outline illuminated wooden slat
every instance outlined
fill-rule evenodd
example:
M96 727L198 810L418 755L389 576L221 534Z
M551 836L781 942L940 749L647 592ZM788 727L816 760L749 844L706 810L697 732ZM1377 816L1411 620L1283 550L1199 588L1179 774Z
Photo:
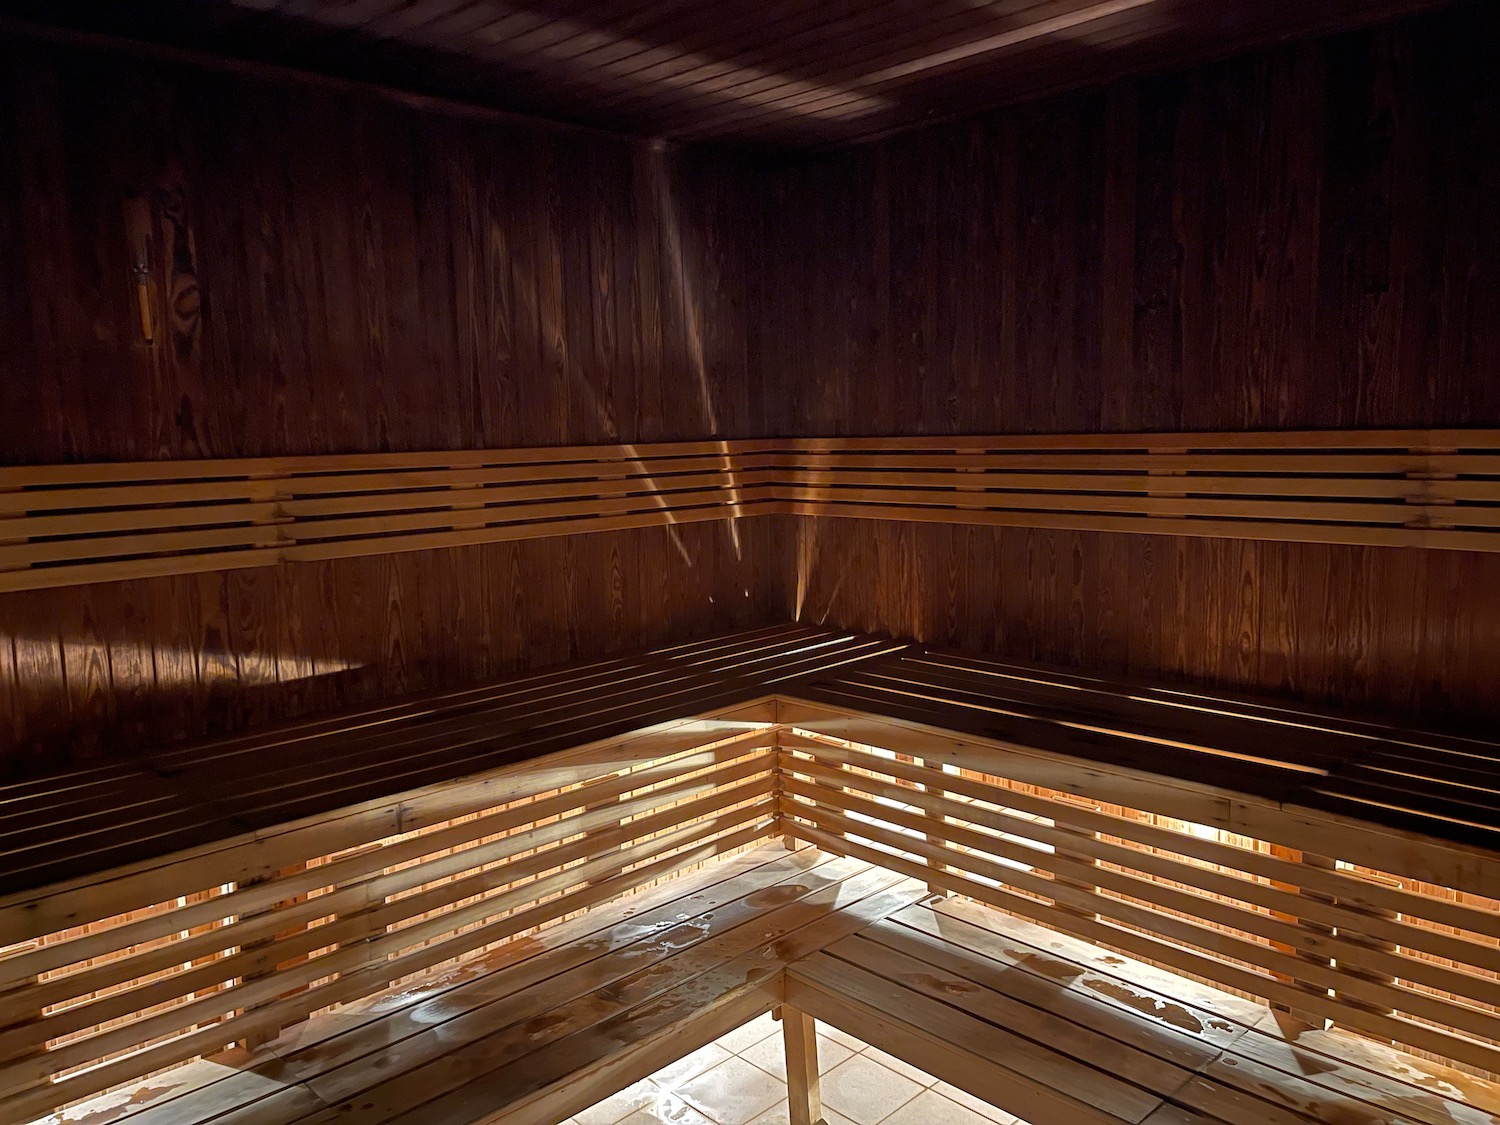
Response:
M1399 973L1413 982L1493 1006L1500 1005L1500 982L1488 977L1347 942L1333 936L1297 931L1295 926L1251 908L1271 900L1300 911L1296 896L1278 891L1268 895L1234 885L1245 881L1132 849L1081 838L1072 850L1110 864L1090 880L1095 886L1167 909L1196 913L1197 918L1285 945L1291 949L1315 947L1337 957L1341 969L1352 967ZM975 823L1055 850L1041 851L1005 840L990 842L988 854L1021 863L1077 885L1079 861L1054 849L1068 839L1065 828L1054 828L965 808L962 804L915 793L907 798L909 803L938 810L957 821ZM832 797L827 786L786 779L783 791L817 806L835 807L882 820L867 798L840 791ZM944 840L964 848L985 851L985 836L962 826L949 826ZM1495 951L1470 942L1470 951L1455 948L1457 941L1448 948L1479 968L1494 973ZM890 799L890 789L844 773L837 784ZM918 831L919 816L894 808L883 820L907 831ZM1218 897L1195 900L1160 881L1177 882ZM1333 910L1349 931L1360 922L1356 910ZM1066 809L1054 803L1054 824L1069 825ZM1489 1027L1494 1017L1475 1017L1468 1030ZM1411 1000L1433 1007L1431 996L1414 995Z
M785 998L997 1105L1035 1120L1085 1120L1102 1110L1113 1120L1183 1123L1345 1121L1409 1121L1423 1125L1484 1125L1500 1099L1500 1088L1344 1033L1278 1025L1263 1005L957 897L914 904L789 967ZM1058 1109L1058 1102L1069 1096L1093 1104ZM1411 1097L1414 1088L1443 1092Z
M0 590L20 590L304 560L348 557L776 514L1481 551L1500 550L1500 442L1494 430L1342 432L737 440L662 444L37 467L0 469Z
M1205 835L1159 827L1146 819L1112 814L1069 803L1066 821L1083 832L1124 839L1144 849L1161 849L1270 882L1235 887L1244 900L1270 908L1288 905L1274 884L1297 885L1357 907L1370 907L1497 939L1491 946L1451 936L1442 929L1391 923L1380 930L1409 947L1500 971L1500 917L1486 911L1288 860L1273 854L1234 846ZM1018 812L1051 819L1058 810L1057 801L1009 786L1000 794L992 783L949 771L934 779L931 768L884 757L873 759L868 752L802 738L784 731L777 738L782 750L807 750L820 770L852 766L946 793L968 802L995 800ZM1343 916L1338 906L1325 905L1313 907L1299 898L1298 912L1335 925ZM795 757L783 760L783 772L798 773L804 765Z
M253 957L226 958L224 968L212 961L205 972L180 974L190 981L205 975L214 983L234 977L243 981L161 1012L39 1054L29 1054L30 1049L56 1037L125 1017L166 999L189 998L202 987L184 987L171 978L144 987L140 1003L109 998L8 1030L0 1041L0 1065L0 1091L21 1090L67 1068L266 1002L332 974L360 971L388 973L391 981L411 970L392 971L387 960L402 951L496 916L508 908L486 900L418 920L421 916L476 894L497 890L571 862L590 859L601 846L632 843L660 831L672 833L646 851L626 851L637 861L667 852L673 844L758 824L769 824L769 783L760 787L761 801L732 813L723 810L754 795L754 791L736 787L684 807L681 820L676 809L666 809L631 826L593 835L553 854L545 851L435 889L432 893L401 898L380 909L355 911L340 920L252 950ZM315 989L298 995L281 1010L298 1018L327 1004ZM277 963L335 943L340 950L288 967ZM496 939L478 934L473 943L480 946ZM528 886L521 901L537 901ZM255 968L274 970L251 980ZM582 881L569 872L569 886Z
M820 735L869 745L984 772L1000 759L1013 780L1170 816L1288 846L1300 847L1446 886L1486 894L1500 884L1500 826L1456 822L1412 794L1403 811L1373 804L1345 805L1317 791L1318 776L1295 762L1279 763L1273 739L1258 760L1217 749L1207 738L1175 745L1136 737L1127 722L1112 730L1077 730L1051 719L1033 718L1012 705L1006 715L946 704L934 688L922 697L845 686L836 675L798 686L799 702L783 701L777 708L783 722Z
M144 978L162 969L239 948L299 924L334 914L359 912L362 928L376 934L384 927L431 908L419 905L420 895L402 898L378 920L372 919L369 904L421 888L432 881L457 876L480 865L514 858L518 853L561 842L573 833L596 832L610 823L606 816L575 812L605 792L615 796L670 779L661 789L619 804L616 815L644 815L666 801L711 796L705 815L735 801L711 792L720 786L754 784L734 799L761 797L769 788L770 757L762 753L694 779L672 780L687 767L673 763L639 782L636 775L575 789L529 806L455 825L448 829L300 871L276 882L274 902L290 902L309 891L326 892L263 915L246 906L237 891L213 899L220 918L254 918L254 924L238 923L196 934L159 950L133 954L90 969L50 980L26 991L30 1006L54 1006ZM67 1034L196 990L181 974L140 989L113 993L104 1000L78 1005L37 1025L45 1039ZM273 963L348 938L326 928L304 931L256 950L256 959ZM0 1031L0 1058L9 1057L14 1045L26 1038L18 1029ZM226 975L211 979L205 971L197 974L209 983L247 974L231 965L209 967ZM18 1013L13 1001L0 994L0 1018L8 1022ZM433 856L444 849L462 849L392 872L394 866ZM485 843L483 838L504 832L505 838ZM265 895L265 883L245 889ZM529 826L552 817L562 817L538 827Z
M522 908L513 918L495 922L381 963L360 968L314 990L265 1006L252 1016L210 1026L49 1085L27 1085L8 1098L6 1105L16 1112L45 1113L50 1107L78 1100L143 1073L219 1048L229 1038L289 1023L321 1007L370 995L390 982L579 909L685 867L703 862L724 851L748 845L766 837L766 824L734 813L720 824L709 822L705 828L688 829L530 883L489 901L487 907L497 912ZM568 891L590 877L606 877L605 891ZM562 894L547 902L537 902L547 896ZM626 874L624 866L639 864Z
M881 723L828 724L784 702L777 711L783 722L818 728L818 738L785 731L780 736L784 831L798 839L877 862L889 861L909 875L925 871L933 882L1091 940L1134 951L1191 973L1307 1010L1384 1038L1492 1070L1500 1068L1500 1023L1500 928L1495 913L1372 883L1355 872L1303 863L1219 843L1215 832L1159 827L1146 816L1100 813L1063 797L1074 792L1104 802L1131 801L1111 773L1090 762L1056 760L1044 776L1015 753L954 753L954 741L936 729L927 737L881 739ZM944 713L938 701L953 676L922 680L928 662L902 654L912 687L929 682L935 719ZM1386 837L1387 866L1403 867L1422 843ZM1296 824L1276 822L1268 808L1261 814L1270 840L1296 838ZM1331 823L1319 847L1340 856L1337 831ZM878 660L834 681L870 679ZM902 757L921 754L948 766L948 771ZM1292 955L1297 950L1316 951L1322 960L1305 962ZM1122 700L1122 715L1140 711L1134 696ZM1346 847L1358 842L1353 827L1342 835ZM1037 784L1062 791L1048 795L1030 789ZM857 744L880 746L878 755Z
M883 877L965 894L1080 938L1477 1068L1500 1070L1495 1010L1500 1008L1500 920L1484 895L1500 851L1475 842L1494 826L1451 826L1448 817L1493 811L1500 784L1481 740L1444 738L1277 706L787 624L585 664L162 753L135 766L94 769L0 788L0 851L13 858L68 851L69 865L0 899L0 940L21 943L0 956L0 1097L36 1113L236 1041L269 1037L320 1008L368 996L385 985L747 842L790 836L889 870ZM1204 1120L1220 1120L1245 1091L1283 1106L1308 1093L1269 1047L1228 1070L1199 1067L1181 1090ZM1280 843L1365 865L1368 872L1253 849ZM191 819L204 838L168 855L157 836ZM415 1113L424 1079L412 1079L376 1109ZM1413 779L1394 811L1372 800L1404 775ZM1280 1065L1285 1075L1257 1094L1246 1084ZM895 971L905 950L868 956ZM1363 818L1318 800L1362 803ZM1415 817L1431 831L1402 830Z
M1109 948L1116 948L1183 972L1278 1002L1308 1007L1316 1003L1325 1014L1350 1027L1492 1071L1500 1068L1500 1049L1414 1021L1377 1015L1356 1007L1314 997L1259 970L1232 964L1228 958L1255 957L1254 965L1281 963L1267 947L1254 947L1220 932L1112 899L1069 890L1068 897L1102 919L1116 919L1132 928L1095 920L1006 889L1006 880L1020 880L1010 869L970 852L934 847L905 834L824 812L819 814L818 827L798 819L784 825L785 831L801 840L943 886L955 892ZM928 860L938 856L945 867L928 866ZM1294 969L1307 965L1286 957ZM855 837L873 841L880 846L861 843Z
M609 878L626 865L643 863L706 840L753 829L755 839L769 831L770 759L764 755L693 781L645 792L627 810L643 814L626 826L598 832L604 818L585 815L556 821L457 856L437 856L392 878L376 871L366 878L365 895L345 895L349 903L308 900L311 911L336 910L345 921L297 932L253 953L272 965L307 949L341 942L341 950L251 981L245 967L231 961L167 978L0 1033L0 1051L16 1060L0 1067L0 1088L17 1093L56 1071L264 1001L273 1001L250 1018L231 1021L238 1036L249 1022L272 1026L333 1002L326 985L277 1001L277 995L335 972L360 975L365 990L498 937L492 928L456 933L479 920L578 885L592 875ZM246 976L244 983L35 1056L23 1054L27 1045L129 1013L200 986L220 973ZM505 895L440 913L393 931L390 927L490 888L496 889L553 869L557 875L524 884ZM144 1052L158 1066L198 1053L195 1044L227 1033L210 1029ZM30 988L6 996L7 1022L31 1007ZM389 894L436 879L448 881L430 892L399 897L380 907ZM437 948L386 960L389 953L455 933ZM128 958L104 969L132 981L138 963ZM340 872L311 869L299 878L327 885ZM472 822L454 827L478 837L492 834L493 824ZM218 931L225 946L240 944L232 921ZM453 844L454 831L421 846L441 851ZM480 862L491 864L482 874L454 880L454 876ZM79 983L93 988L108 978L91 969ZM614 842L626 849L596 858L596 848ZM66 978L43 988L53 995L67 991ZM581 795L551 805L590 801L589 791L574 790ZM705 789L707 794L677 808L672 803ZM347 998L351 995L346 982L334 992ZM285 884L273 893L282 897L292 890ZM81 1081L69 1078L65 1084L76 1090ZM532 816L555 811L547 804Z

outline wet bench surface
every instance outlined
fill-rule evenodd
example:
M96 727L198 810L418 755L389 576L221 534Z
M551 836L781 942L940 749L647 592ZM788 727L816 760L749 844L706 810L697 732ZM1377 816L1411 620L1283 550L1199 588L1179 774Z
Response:
M772 844L715 863L502 947L482 957L299 1025L253 1053L235 1050L145 1081L54 1118L81 1125L318 1122L557 1122L781 1003L833 1024L1012 1113L1036 1122L1271 1123L1493 1125L1500 1120L1500 1087L1349 1034L1316 1030L1261 1005L964 900L933 897L921 883L858 860Z

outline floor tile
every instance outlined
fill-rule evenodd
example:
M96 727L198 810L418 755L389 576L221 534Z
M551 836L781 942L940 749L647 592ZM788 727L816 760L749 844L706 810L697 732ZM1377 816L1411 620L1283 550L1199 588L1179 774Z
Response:
M753 1119L747 1125L790 1125L789 1108L784 1098L780 1103ZM849 1119L825 1106L823 1120L825 1125L856 1125Z
M722 1036L716 1041L717 1045L734 1054L738 1054L760 1042L773 1034L779 1036L782 1025L769 1014L764 1012L761 1016Z
M880 1125L991 1125L991 1120L930 1089L923 1091L884 1120Z
M651 1105L624 1118L618 1125L660 1125L664 1123L671 1125L715 1125L714 1121L696 1110L677 1096L663 1091L658 1099Z
M878 1062L924 1087L929 1087L935 1084L939 1079L896 1057L875 1047L868 1047L861 1053L866 1057Z
M1027 1125L1013 1115L978 1098L946 1082L940 1081L932 1087L934 1092L946 1097L979 1114L984 1120L1002 1125Z
M715 1044L708 1044L651 1075L651 1080L664 1089L672 1090L714 1066L735 1056Z
M855 1055L822 1077L822 1098L825 1105L845 1115L858 1125L876 1125L922 1091L922 1086L863 1055Z
M763 1040L750 1049L741 1052L739 1056L785 1082L786 1072L784 1043L780 1034ZM821 1029L817 1037L817 1045L820 1074L825 1074L852 1056L853 1052L847 1047L822 1034Z
M856 1037L828 1024L818 1023L819 1033L857 1053L864 1050L868 1045Z
M677 1087L674 1093L721 1125L743 1125L786 1098L785 1084L739 1057L731 1057Z
M576 1115L574 1119L579 1125L614 1125L635 1112L651 1104L659 1098L661 1091L649 1078L632 1085Z

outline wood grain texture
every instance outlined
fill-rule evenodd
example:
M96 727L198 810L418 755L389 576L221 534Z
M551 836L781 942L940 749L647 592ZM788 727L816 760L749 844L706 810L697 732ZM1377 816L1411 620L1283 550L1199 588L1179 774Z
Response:
M769 176L766 221L769 255L779 269L765 290L766 365L784 389L776 422L788 434L1053 433L1487 425L1500 417L1500 341L1491 327L1500 308L1500 283L1484 265L1500 251L1500 161L1489 141L1500 127L1500 98L1486 81L1497 61L1495 12L1463 6L1403 24L1265 51L1167 76L1140 79L912 133L875 145L793 164Z
M662 151L629 141L576 135L541 124L484 123L397 108L356 92L311 94L294 86L113 58L8 37L0 53L0 116L9 138L0 243L6 257L6 316L16 323L4 342L3 446L7 463L450 449L756 435L763 427L759 381L747 376L747 273L758 240L750 184L734 159ZM147 266L163 330L149 346L141 337L123 201L145 197L153 217ZM173 296L188 239L202 308L197 337L172 336Z
M790 527L781 517L745 523L736 550L725 525L707 524L604 533L576 541L560 538L297 564L255 573L225 571L6 595L0 602L5 631L6 750L11 768L32 770L130 755L153 746L429 688L442 688L552 663L707 635L788 617L780 602L781 544Z
M1318 543L1500 552L1500 430L1358 431L1207 434L966 436L914 438L768 439L288 458L221 459L0 468L0 592L102 583L162 575L263 568L285 563L383 554L784 514ZM619 572L614 558L598 574Z
M1493 670L1500 639L1500 567L1493 556L1475 553L1005 528L968 527L804 517L798 534L795 600L801 621L880 632L1026 659L1264 692L1483 732L1497 717ZM888 581L881 572L909 576Z
M753 267L756 228L732 159L654 152L648 146L547 127L421 113L354 92L328 92L6 38L0 49L0 353L0 460L9 465L649 441L758 435L764 426L761 382L748 374L746 271ZM38 768L119 755L154 743L666 640L784 618L776 529L687 526L606 533L576 544L479 545L394 559L329 560L256 575L225 573L142 579L76 592L0 597L0 758ZM125 203L143 199L151 216L147 268L160 331L151 345L142 340ZM173 288L189 238L202 315L194 336L172 335Z
M672 151L540 125L423 112L356 94L8 38L0 55L0 172L0 458L7 464L291 455L841 433L1043 433L1497 425L1500 233L1494 13L1473 4L1396 25L1072 95L788 167ZM791 616L1046 659L1264 689L1464 725L1500 718L1489 671L1500 657L1496 559L1405 550L769 516L760 525L624 530L584 538L294 564L268 576L205 574L0 598L0 756L46 765L550 662ZM153 215L144 264L162 332L142 342L129 214Z
M1500 254L1500 101L1489 78L1497 64L1495 12L1465 5L1398 25L1272 49L1173 75L1138 79L918 132L776 171L767 191L767 257L780 265L765 293L761 360L783 392L777 428L788 435L1106 432L1491 425L1500 417L1500 274L1484 265ZM1179 540L1044 530L950 528L807 518L800 524L796 599L808 619L1047 660L1234 685L1471 725L1500 718L1491 669L1500 661L1500 572L1493 559L1370 548Z

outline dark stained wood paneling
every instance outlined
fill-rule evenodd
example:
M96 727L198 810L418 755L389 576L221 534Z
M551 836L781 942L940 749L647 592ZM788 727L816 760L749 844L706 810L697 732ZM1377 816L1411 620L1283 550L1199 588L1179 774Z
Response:
M533 125L481 122L399 108L378 99L143 63L12 39L0 51L0 116L7 138L0 224L6 326L27 328L4 339L0 434L5 462L437 449L755 435L763 428L758 380L747 378L746 277L759 237L738 162ZM124 203L145 195L154 219L153 288L164 321L173 262L165 200L177 189L204 313L196 338L174 337L165 323L155 346L141 344Z
M0 730L10 767L29 770L128 755L147 746L241 729L297 715L510 674L522 669L666 643L791 617L782 601L783 543L791 538L787 517L768 517L742 523L737 548L723 522L281 566L272 570L137 580L1 597Z
M889 632L926 642L1045 662L1237 688L1479 731L1492 729L1498 710L1494 677L1500 650L1500 567L1492 556L1452 552L1186 538L807 518L800 521L798 578L794 594L801 620L829 626Z
M767 212L768 254L778 267L766 290L767 366L780 380L778 423L794 434L1105 432L1492 425L1500 416L1500 274L1487 266L1500 256L1500 90L1489 80L1500 60L1500 14L1467 7L1383 29L1282 48L1207 67L1038 103L796 165L773 175Z
M132 61L12 39L0 51L0 462L7 464L474 447L758 435L764 427L761 383L748 372L747 273L755 268L756 222L735 163L554 129L413 112L376 99ZM737 554L726 523L199 576L105 584L53 595L0 597L0 757L38 766L124 754L142 745L764 621L784 618L778 520L743 526ZM195 338L141 343L124 201L147 192L158 244L152 263L158 318L166 323L171 230L157 195L179 181L203 315Z
M767 201L768 258L779 266L766 292L762 360L781 392L776 426L788 434L1041 433L1496 425L1500 407L1500 89L1492 82L1500 56L1495 12L1468 6L1383 29L1284 47L1162 78L1133 81L920 132L778 171ZM1493 558L1458 553L805 519L799 525L797 595L805 618L1030 658L1240 686L1464 724L1500 719L1500 567Z

